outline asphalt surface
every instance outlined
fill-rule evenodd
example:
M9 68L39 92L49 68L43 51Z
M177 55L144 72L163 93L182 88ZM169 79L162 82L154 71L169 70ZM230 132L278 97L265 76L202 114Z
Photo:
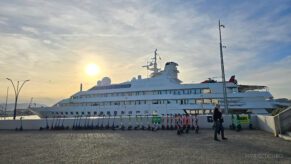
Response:
M175 131L159 131L155 132L149 131L122 131L118 130L114 131L110 130L77 131L69 130L61 131L0 131L0 163L97 163L186 163L286 163L291 164L291 142L274 137L272 134L257 130L247 130L239 132L231 131L227 130L225 133L229 140L218 142L213 140L213 130L201 130L198 135L191 131L190 134L176 135Z

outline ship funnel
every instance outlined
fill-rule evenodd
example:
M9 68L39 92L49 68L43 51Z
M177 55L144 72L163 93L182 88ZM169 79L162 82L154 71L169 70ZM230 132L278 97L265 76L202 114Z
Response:
M170 78L178 78L178 74L179 72L177 68L178 64L174 62L167 62L165 65L164 71L166 75Z
M80 92L82 92L82 82L80 85Z

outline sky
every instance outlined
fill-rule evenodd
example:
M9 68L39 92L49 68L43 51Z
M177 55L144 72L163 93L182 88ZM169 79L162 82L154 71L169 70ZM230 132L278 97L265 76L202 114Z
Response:
M219 50L218 19L225 27L222 31L222 39L225 46L224 53L226 79L235 74L239 84L266 85L275 98L291 98L291 0L238 0L228 1L204 0L114 0L24 0L0 0L0 103L5 102L6 90L9 85L9 102L14 102L14 94L11 83L5 78L10 78L15 81L31 80L25 84L20 93L19 102L29 102L32 96L34 102L51 105L79 91L80 83L83 83L83 88L88 89L95 85L97 81L106 76L110 77L113 83L118 83L130 80L138 75L147 77L148 71L142 68L153 55L156 47L160 56L159 67L163 68L166 61L174 61L178 63L180 72L179 77L184 83L198 83L210 77L221 77ZM85 71L86 66L93 63L100 67L100 73L94 76L87 75Z

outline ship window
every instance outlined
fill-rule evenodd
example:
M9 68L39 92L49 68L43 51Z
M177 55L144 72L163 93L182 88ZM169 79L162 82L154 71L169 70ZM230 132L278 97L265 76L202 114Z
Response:
M124 113L125 115L125 111L121 111L122 116Z
M61 115L63 115L63 112L60 112Z
M150 111L146 110L145 109L144 114L148 114L149 112Z
M76 116L77 115L80 113L76 112Z
M94 111L94 115L98 114L96 113L98 112Z
M153 104L158 104L158 101L157 100L153 100L152 103Z
M211 99L204 99L204 104L210 104L211 103Z
M140 114L140 111L136 111L136 114Z
M195 99L191 99L190 102L190 104L196 104L196 100Z
M132 111L129 111L128 114L131 115L132 115Z
M196 94L200 94L201 93L201 89L196 89Z
M71 115L73 115L73 112L70 112Z
M84 115L84 112L82 112L82 115Z
M212 99L212 103L214 104L218 104L218 100L216 99Z
M51 112L51 114L54 114L54 112Z
M197 99L196 102L198 104L202 104L203 103L203 99Z
M68 112L65 112L66 115L68 115Z
M114 111L114 115L117 115L119 113L116 111Z
M112 89L126 88L130 88L131 86L131 84L118 84L116 85L101 86L96 86L90 89L91 90L97 90Z
M204 88L206 89L202 89L202 93L205 94L211 93L211 90L208 88Z
M100 116L104 115L103 111L101 111L99 115Z
M89 115L92 113L88 112L86 113Z
M111 115L110 111L107 111L107 115Z

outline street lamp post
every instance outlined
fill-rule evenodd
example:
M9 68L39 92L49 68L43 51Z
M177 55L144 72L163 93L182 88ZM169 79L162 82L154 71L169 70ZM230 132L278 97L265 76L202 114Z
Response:
M25 83L29 81L30 80L27 80L23 81L21 85L20 86L19 88L19 81L17 81L17 85L16 88L13 82L10 78L5 78L11 82L15 93L15 100L14 113L13 117L14 121L16 117L16 112L18 97L20 92Z
M224 28L225 28L225 26L221 24L220 23L220 19L219 21L219 35L220 39L219 37L220 41L220 51L221 67L222 74L223 86L223 91L224 101L224 105L225 113L228 114L228 107L227 94L226 87L225 76L224 63L223 56L223 52L222 48L226 47L222 45L221 31L221 27Z

